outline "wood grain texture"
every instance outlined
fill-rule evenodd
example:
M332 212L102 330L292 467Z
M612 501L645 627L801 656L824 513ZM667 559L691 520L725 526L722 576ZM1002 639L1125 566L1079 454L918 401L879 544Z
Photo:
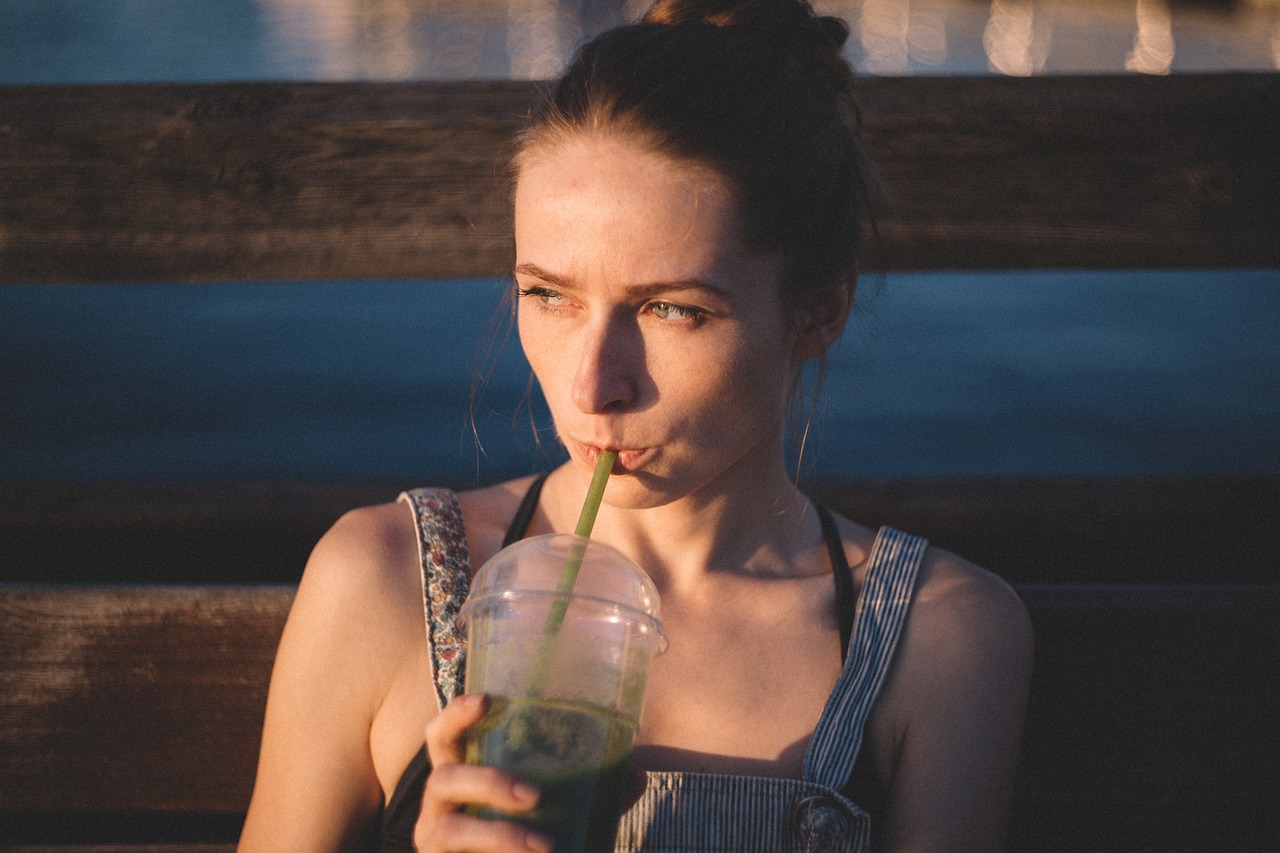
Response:
M1120 76L867 80L862 84L867 143L894 202L882 224L886 268L1248 267L1277 265L1280 251L1280 75Z
M422 85L322 84L139 85L0 88L0 180L6 188L0 204L0 276L9 281L141 281L337 279L486 275L510 267L510 221L503 168L505 146L532 103L533 88L519 84L450 83Z
M294 591L289 587L222 588L216 587L0 587L0 813L240 813L247 806L257 755L267 683L281 628Z
M1015 582L1268 583L1280 580L1280 477L1164 479L925 479L804 482L804 490L830 508L868 526L888 524L923 536ZM22 483L0 484L0 581L214 583L295 582L314 543L344 511L362 505L391 501L408 483Z
M1271 730L1280 706L1280 585L1021 584L1017 588L1031 611L1037 638L1037 655L1026 735L1015 798L1011 851L1262 850L1276 828L1273 804L1280 787L1280 757ZM0 586L0 825L38 835L41 820L56 826L90 814L92 826L83 836L50 838L51 849L112 851L177 850L182 830L207 850L217 850L247 802L271 657L293 591L288 587L82 587ZM128 833L151 836L148 847L122 844ZM225 815L220 823L200 816Z
M90 843L86 844L55 844L51 845L35 844L6 845L1 848L7 853L234 853L236 847L235 843L217 844L189 843L175 843L103 844Z
M537 98L536 85L522 82L272 84L268 83L0 87L0 282L155 281L421 278L505 275L512 259L506 163L509 143ZM1257 267L1280 263L1280 74L1166 76L866 79L859 84L867 145L889 192L872 252L874 265L889 269Z
M982 478L816 482L805 484L809 494L847 516L868 525L888 524L923 536L1015 582L1098 582L1181 583L1280 582L1280 499L1280 477L1203 478Z

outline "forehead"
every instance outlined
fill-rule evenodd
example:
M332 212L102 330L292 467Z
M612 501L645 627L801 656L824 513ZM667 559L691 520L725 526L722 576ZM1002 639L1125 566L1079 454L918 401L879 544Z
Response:
M518 164L515 197L515 223L518 260L554 268L584 264L626 266L634 277L665 277L706 273L717 266L743 259L749 254L741 242L736 205L720 177L710 169L668 157L621 135L575 134L523 153Z

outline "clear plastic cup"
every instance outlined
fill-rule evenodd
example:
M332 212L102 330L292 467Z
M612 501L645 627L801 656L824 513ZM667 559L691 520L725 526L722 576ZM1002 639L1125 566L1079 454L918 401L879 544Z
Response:
M553 838L557 853L606 853L612 851L625 792L628 761L643 705L650 660L665 648L657 591L647 576L630 559L608 545L564 533L524 539L500 551L478 571L458 621L469 636L465 691L489 693L493 704L483 720L467 733L466 762L501 767L541 786L543 796L534 811L510 814L478 808L479 816L519 821ZM582 562L569 592L561 591L566 584L565 568L578 550Z

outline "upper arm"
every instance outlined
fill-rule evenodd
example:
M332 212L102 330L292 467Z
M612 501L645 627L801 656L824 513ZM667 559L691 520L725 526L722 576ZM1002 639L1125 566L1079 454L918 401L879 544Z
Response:
M934 552L906 625L893 686L892 751L887 822L876 831L880 851L995 851L1002 844L1021 737L1032 662L1032 634L1026 610L1014 592L1000 580L946 553Z
M371 726L405 648L397 577L406 546L394 505L349 512L319 541L308 562L284 628L271 678L257 777L240 850L347 850L360 848L383 800L370 749Z

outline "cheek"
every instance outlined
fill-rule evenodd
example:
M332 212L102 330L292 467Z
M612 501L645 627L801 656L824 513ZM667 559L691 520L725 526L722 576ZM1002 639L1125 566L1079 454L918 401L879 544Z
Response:
M549 369L549 363L555 360L555 348L548 346L548 338L534 318L530 318L523 310L517 313L517 332L521 348L539 384L545 388L547 382L553 380L553 371Z
M684 389L680 396L687 413L700 410L707 416L722 419L721 428L731 432L736 424L743 425L774 421L785 408L790 394L789 366L777 342L744 336L710 352L705 351L674 354L667 367L668 381L658 383L673 391L677 388Z

